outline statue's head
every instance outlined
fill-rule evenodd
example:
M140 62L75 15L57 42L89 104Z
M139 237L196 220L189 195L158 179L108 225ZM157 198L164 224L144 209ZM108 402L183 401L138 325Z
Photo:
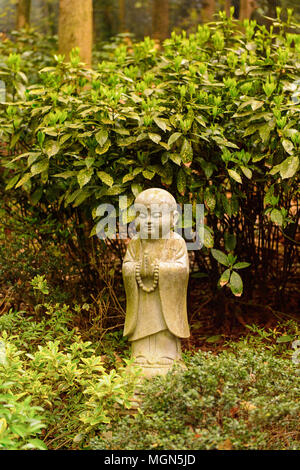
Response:
M140 233L140 237L144 239L149 239L168 238L178 219L178 214L176 201L172 195L165 190L158 188L151 188L140 193L135 200L135 207L137 215L136 220L136 228Z

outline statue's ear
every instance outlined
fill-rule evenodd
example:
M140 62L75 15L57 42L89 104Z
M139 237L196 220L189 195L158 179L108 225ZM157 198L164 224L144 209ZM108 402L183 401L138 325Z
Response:
M135 222L135 228L137 232L140 232L140 222L138 218L136 218L134 224Z
M176 225L178 221L179 216L179 212L176 210L174 210L173 213L173 226L177 226Z

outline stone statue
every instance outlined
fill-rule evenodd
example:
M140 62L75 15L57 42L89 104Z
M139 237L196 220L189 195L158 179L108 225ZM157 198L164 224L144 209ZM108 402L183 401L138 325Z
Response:
M140 192L135 201L135 207L137 215L135 222L137 233L129 243L122 268L127 304L124 332L131 344L135 364L140 366L144 375L150 377L159 374L165 375L173 365L175 361L182 364L180 338L186 338L190 335L188 322L186 301L189 270L188 254L185 242L181 236L173 231L178 218L177 206L174 197L164 189L153 188Z

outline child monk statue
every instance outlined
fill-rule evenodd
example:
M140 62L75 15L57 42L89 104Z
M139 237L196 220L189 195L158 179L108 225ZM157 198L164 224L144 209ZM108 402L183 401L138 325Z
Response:
M137 233L129 243L122 268L127 304L124 332L131 344L134 363L140 366L145 376L149 377L159 374L164 375L173 365L175 361L181 363L181 351L180 338L187 338L190 334L188 325L186 300L189 269L189 264L186 244L182 237L173 230L178 218L177 206L174 197L167 191L157 188L153 188L140 192L135 201L135 207L137 216L135 221Z

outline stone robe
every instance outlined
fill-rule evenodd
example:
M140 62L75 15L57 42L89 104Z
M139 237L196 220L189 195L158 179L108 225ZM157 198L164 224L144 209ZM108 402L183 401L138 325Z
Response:
M128 246L122 269L127 301L124 331L124 336L128 336L129 341L136 341L163 331L168 332L178 338L188 338L190 334L187 318L187 308L186 303L189 266L188 255L185 242L177 233L171 232L170 238L151 241L141 241L138 235L133 238ZM135 274L136 262L142 262L146 249L151 263L159 265L159 280L157 288L151 293L144 292L137 284ZM152 286L153 278L145 278L142 282L148 287Z

